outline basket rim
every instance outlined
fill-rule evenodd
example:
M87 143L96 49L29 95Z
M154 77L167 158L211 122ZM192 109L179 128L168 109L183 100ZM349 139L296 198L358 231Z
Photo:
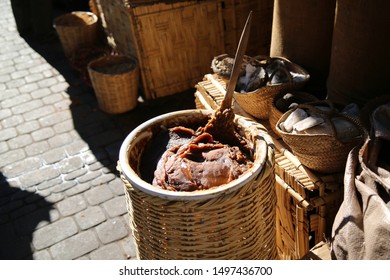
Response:
M173 118L177 116L190 115L209 116L214 112L213 110L191 109L187 109L163 114L155 117L143 123L130 132L121 145L119 153L119 167L126 180L132 183L133 187L150 195L169 200L181 201L204 200L214 198L218 195L222 195L230 193L240 188L263 171L266 163L266 158L268 155L267 149L267 144L265 140L261 139L256 139L256 145L261 145L259 149L263 150L259 157L255 159L253 166L244 173L238 178L226 184L215 187L205 190L200 190L189 192L179 192L162 189L144 181L131 167L129 163L128 154L129 149L135 138L148 128L154 124L157 124L169 117ZM247 128L251 127L250 123L244 120L244 117L236 116L235 122L239 125L243 126L247 125Z
M58 26L59 26L62 28L73 28L76 26L58 25L58 22L58 21L66 17L79 14L82 13L82 14L86 14L92 17L94 21L93 22L92 24L88 24L87 26L94 24L98 22L98 16L93 13L89 11L74 11L60 15L54 19L53 26L55 28Z
M125 74L130 73L137 70L138 66L138 62L137 59L129 56L123 55L114 55L110 54L108 55L103 55L95 59L94 59L88 63L87 68L90 71L92 71L99 74L100 75L113 76L113 74L101 72L94 69L94 64L107 60L112 59L112 58L128 62L134 66L130 70L115 74L116 75L121 75Z
M349 118L347 116L343 115L342 116L346 118L350 121L358 128L361 133L360 135L350 139L348 141L344 141L339 139L334 135L324 134L326 133L320 134L322 133L310 134L294 134L284 131L280 128L280 123L284 121L296 108L292 108L284 113L282 115L277 122L275 126L276 130L283 136L293 138L291 137L300 138L315 138L319 137L324 138L328 138L336 141L341 143L345 143L345 144L354 142L363 137L364 137L364 130Z

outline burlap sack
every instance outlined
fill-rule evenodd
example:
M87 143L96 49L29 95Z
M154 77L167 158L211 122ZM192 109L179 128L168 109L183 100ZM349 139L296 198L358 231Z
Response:
M390 83L388 82L390 75L390 70L388 63L390 60L390 40L388 35L390 32L390 18L388 14L390 7L390 1L386 0L337 0L337 10L334 27L329 75L327 84L328 88L328 98L335 103L342 103L344 104L355 103L361 106L373 99L390 91Z
M364 145L359 149L357 146L349 155L346 168L344 180L344 200L337 214L332 228L331 255L333 259L390 259L390 152L390 103L378 107L373 113L371 120L372 130Z
M307 86L313 93L317 93L324 96L317 96L322 98L326 95L326 80L328 76L330 61L333 28L335 13L335 6L336 0L325 1L317 0L275 0L274 5L274 9L272 30L270 56L278 56L287 58L301 66L308 71L311 77Z

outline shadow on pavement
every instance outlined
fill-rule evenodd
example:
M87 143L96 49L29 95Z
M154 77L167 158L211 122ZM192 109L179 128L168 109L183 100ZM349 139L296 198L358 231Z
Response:
M31 244L33 232L38 228L50 222L51 220L51 212L53 208L52 204L48 202L41 196L35 193L24 191L17 187L11 187L1 172L0 174L0 259L5 260L12 260L33 259Z

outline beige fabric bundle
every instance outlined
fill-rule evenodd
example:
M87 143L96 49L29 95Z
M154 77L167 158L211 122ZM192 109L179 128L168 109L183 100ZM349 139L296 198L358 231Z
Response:
M390 103L377 107L372 116L371 122L372 126L371 137L366 139L365 143L360 149L357 147L350 152L347 164L344 180L344 200L337 214L333 225L331 242L332 244L331 253L333 259L390 259L390 170L389 166L390 162L389 156L390 144Z

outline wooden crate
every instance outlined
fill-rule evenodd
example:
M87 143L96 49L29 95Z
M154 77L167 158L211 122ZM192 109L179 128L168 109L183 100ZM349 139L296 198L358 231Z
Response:
M276 240L280 259L301 259L315 245L329 237L334 218L343 199L343 173L322 175L316 174L303 166L291 152L286 144L272 131L267 120L256 120L268 130L275 148L275 169L277 201L276 216ZM226 83L215 75L207 74L196 86L195 101L198 109L217 109L225 94ZM250 118L254 118L249 115L233 100L233 106L235 113Z
M224 52L224 37L221 6L221 0L213 1L209 0L203 1L166 1L112 0L99 0L108 31L112 36L119 51L136 55L139 61L142 80L143 91L145 99L153 99L185 91L194 87L204 74L209 72L212 59L216 56Z
M225 38L224 40L225 48L225 52L232 55L235 53L240 37L243 28L248 15L251 10L253 11L253 19L246 53L251 56L269 54L272 29L273 7L274 0L222 0L222 13L223 17Z

